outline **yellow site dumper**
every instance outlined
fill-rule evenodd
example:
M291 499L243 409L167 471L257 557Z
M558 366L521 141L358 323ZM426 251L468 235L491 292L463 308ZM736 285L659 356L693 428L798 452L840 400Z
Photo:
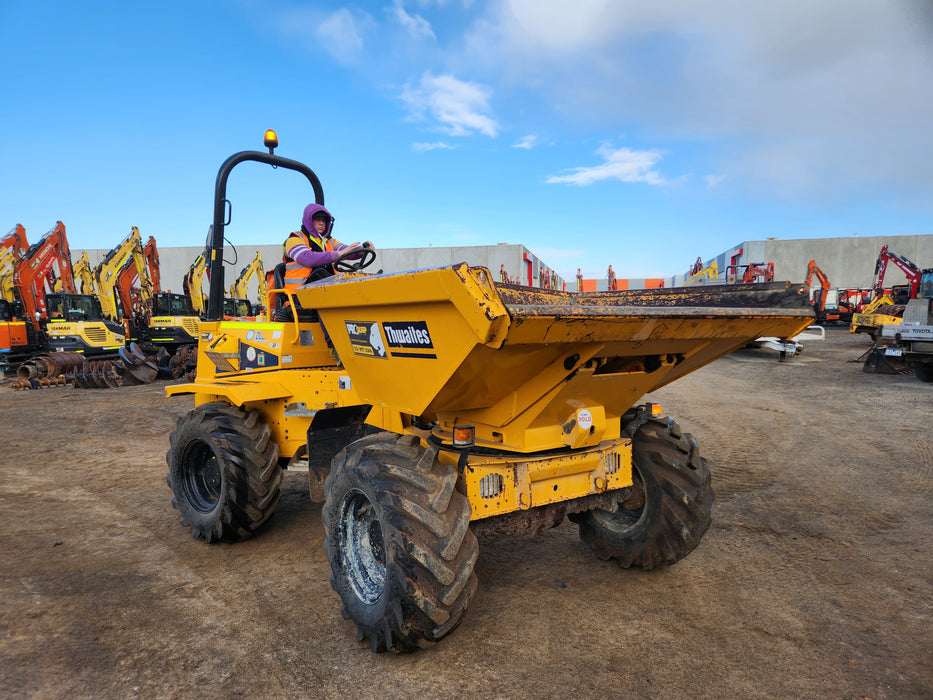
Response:
M463 264L391 274L366 274L375 251L337 261L337 274L292 290L270 289L265 319L224 322L222 253L226 176L239 161L254 160L305 174L323 205L321 185L308 166L274 155L268 134L269 153L248 150L231 156L218 173L213 234L213 260L208 320L200 324L196 381L167 388L170 395L194 394L196 407L177 421L168 455L168 482L183 524L209 542L241 540L252 535L274 514L284 467L308 466L312 499L324 502L325 547L344 612L375 650L411 651L443 638L460 623L476 587L477 534L511 535L538 532L570 518L599 557L646 569L672 564L693 550L710 525L714 497L708 467L694 439L651 403L639 403L644 395L762 336L793 337L813 321L807 286L776 283L575 294L497 283L487 269Z

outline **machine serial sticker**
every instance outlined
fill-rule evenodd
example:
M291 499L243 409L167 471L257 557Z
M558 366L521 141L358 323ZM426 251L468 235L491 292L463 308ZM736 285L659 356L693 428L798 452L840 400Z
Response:
M368 322L347 321L345 324L353 353L359 355L382 358L387 357L385 344L379 330L379 325L375 322Z
M400 321L398 322L383 322L382 327L390 353L394 357L404 357L436 359L436 354L428 351L435 350L426 321Z

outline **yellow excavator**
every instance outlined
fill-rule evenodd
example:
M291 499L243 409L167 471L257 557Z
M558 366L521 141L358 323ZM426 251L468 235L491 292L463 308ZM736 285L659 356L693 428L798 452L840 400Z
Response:
M170 396L193 394L195 407L180 417L170 439L167 480L183 525L208 543L243 540L258 532L272 516L281 495L282 466L307 467L312 499L323 502L324 547L345 618L355 622L358 640L368 639L373 651L411 651L441 640L460 624L477 587L478 534L508 536L542 531L570 518L599 557L646 570L673 564L695 549L710 526L714 498L708 465L695 440L643 396L763 336L794 337L815 318L806 286L775 282L697 290L688 288L572 293L499 283L488 269L462 263L390 274L366 274L377 253L365 246L344 251L334 265L337 274L288 291L278 284L269 290L267 316L253 321L223 320L223 252L227 179L237 164L253 161L305 176L319 205L325 202L320 180L306 164L274 154L279 140L271 130L264 141L270 151L241 151L225 160L216 178L209 304L200 330L196 380L167 388ZM281 298L288 300L288 321L273 321Z
M73 274L75 281L79 284L78 288L80 293L96 295L98 291L93 269L91 265L87 251L83 251L81 257L73 265Z
M691 286L715 283L718 279L719 275L718 264L715 259L706 268L697 270L697 271L687 276L685 283L686 286Z
M253 259L243 268L235 281L229 288L229 296L225 301L225 315L238 317L253 316L265 305L266 293L266 282L261 252L257 250ZM257 279L258 289L258 301L255 306L249 302L249 289L253 277Z
M206 249L196 257L196 258L190 267L183 280L183 290L189 297L192 307L196 314L203 317L206 311L206 298L203 291L203 282L207 274L207 264L210 257L210 251Z
M140 260L145 268L145 261L142 253L143 247L138 227L132 226L129 234L115 247L108 252L94 270L94 276L102 309L105 315L115 322L121 322L127 310L122 308L118 290L118 277L121 270L129 261L138 265Z
M149 339L153 344L165 348L171 355L176 355L180 352L185 356L183 361L187 364L188 349L193 350L198 342L199 324L205 312L204 294L201 287L207 270L208 251L206 248L193 262L183 279L183 294L162 291L154 296L153 313L149 323Z

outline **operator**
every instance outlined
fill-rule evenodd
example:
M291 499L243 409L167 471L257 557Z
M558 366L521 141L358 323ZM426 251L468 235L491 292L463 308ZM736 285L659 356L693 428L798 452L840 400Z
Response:
M313 202L305 208L300 231L290 233L283 245L283 260L286 264L284 285L286 289L293 290L308 282L323 279L335 274L333 263L346 251L359 248L359 253L346 256L352 259L362 256L365 248L375 249L371 242L343 244L331 237L334 218L326 208Z

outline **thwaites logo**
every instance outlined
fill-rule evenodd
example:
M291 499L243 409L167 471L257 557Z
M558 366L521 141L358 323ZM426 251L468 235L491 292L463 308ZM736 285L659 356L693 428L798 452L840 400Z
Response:
M436 358L433 342L426 321L400 321L398 322L382 322L382 328L390 354L394 357Z

